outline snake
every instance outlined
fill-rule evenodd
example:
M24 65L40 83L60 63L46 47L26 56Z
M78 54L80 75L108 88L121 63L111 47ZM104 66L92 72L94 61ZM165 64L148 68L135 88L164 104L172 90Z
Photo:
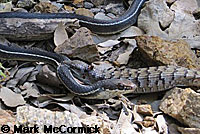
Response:
M107 95L108 97L107 92L109 92L109 96L116 96L115 94L119 92L115 91L116 90L120 90L126 92L130 92L134 90L136 88L134 84L128 80L124 79L125 80L119 79L112 79L100 80L94 83L87 85L81 84L73 75L69 65L65 63L71 62L71 61L68 57L55 53L46 51L39 49L28 49L24 48L14 45L11 46L0 44L0 59L7 60L17 60L22 61L43 62L47 64L49 64L56 68L56 72L57 76L63 85L70 91L76 95L83 96L87 96L92 98L93 99L105 99L105 95L106 97Z
M36 13L16 12L4 12L0 13L0 18L11 18L9 19L15 18L19 19L19 22L22 19L67 19L65 18L74 19L78 19L81 26L89 28L93 33L102 34L114 34L122 31L126 29L132 25L136 23L138 16L142 7L146 0L134 0L126 12L118 18L115 18L111 20L104 20L96 19L85 16L80 15L71 13Z

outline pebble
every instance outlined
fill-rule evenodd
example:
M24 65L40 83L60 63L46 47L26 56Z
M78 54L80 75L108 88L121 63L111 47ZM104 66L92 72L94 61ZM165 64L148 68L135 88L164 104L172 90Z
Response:
M19 0L16 5L18 8L22 8L29 9L33 7L35 3L34 1L30 0Z
M111 3L107 5L105 9L107 12L112 13L116 15L119 15L125 12L125 9L124 9L122 4L113 4Z
M101 11L101 9L97 8L93 8L89 10L95 14Z
M22 8L13 8L13 11L16 12L28 12L26 9Z
M97 13L94 17L96 19L106 20L110 20L112 18L110 18L103 13L101 12Z
M94 7L94 5L92 3L88 2L84 2L84 6L85 8L90 9Z
M96 6L102 5L104 2L104 0L91 0L92 3Z
M107 16L111 18L116 18L116 16L114 14L110 13L108 13Z
M62 8L64 4L62 4L55 2L51 2L53 6L54 5L58 7L58 9L61 9Z

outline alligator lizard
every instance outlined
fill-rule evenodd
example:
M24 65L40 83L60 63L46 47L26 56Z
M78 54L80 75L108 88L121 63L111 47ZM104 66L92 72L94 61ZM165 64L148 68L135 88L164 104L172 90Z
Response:
M133 82L137 87L133 93L135 94L140 93L149 93L162 91L170 89L176 86L186 86L199 87L200 85L200 71L198 71L194 69L189 69L184 67L176 66L169 66L171 65L165 66L151 67L145 68L133 69L129 68L117 69L113 67L114 68L102 69L102 70L98 68L98 69L92 66L86 65L88 64L81 62L73 61L69 63L68 63L71 68L79 72L86 77L87 82L90 81L94 80L96 81L104 79L112 79L110 78L119 79L127 79Z

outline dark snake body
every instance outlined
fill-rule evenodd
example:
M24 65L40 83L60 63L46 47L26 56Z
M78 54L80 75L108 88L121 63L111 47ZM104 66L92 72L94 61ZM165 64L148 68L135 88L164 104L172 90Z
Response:
M127 11L121 16L118 18L110 20L103 20L95 19L88 17L80 15L69 13L42 13L44 14L37 13L11 12L4 12L0 13L0 18L8 18L13 19L11 18L16 18L20 21L24 19L67 19L65 18L72 19L78 19L81 26L87 27L88 28L93 32L99 34L113 34L117 33L126 29L132 25L136 23L138 15L139 15L140 11L140 10L142 6L146 0L134 0Z
M84 96L92 94L99 94L100 93L106 89L115 90L115 89L124 90L131 90L135 89L135 85L133 84L128 80L113 79L101 80L95 83L88 85L83 85L78 82L77 81L74 76L71 72L71 68L66 64L64 64L72 61L68 58L64 56L57 54L45 51L43 51L39 49L27 49L15 46L7 46L0 44L0 59L7 60L11 60L32 61L39 61L47 63L52 65L56 68L57 72L56 72L58 77L65 87L73 93L77 95ZM94 96L95 99L95 95L91 95Z

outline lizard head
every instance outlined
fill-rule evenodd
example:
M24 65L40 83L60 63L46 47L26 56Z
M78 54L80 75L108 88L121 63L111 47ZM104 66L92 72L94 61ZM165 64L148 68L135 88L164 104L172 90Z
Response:
M105 88L108 88L112 90L118 89L119 90L133 90L134 91L137 87L132 81L125 79L108 79L107 78L106 83L109 83L105 85Z

